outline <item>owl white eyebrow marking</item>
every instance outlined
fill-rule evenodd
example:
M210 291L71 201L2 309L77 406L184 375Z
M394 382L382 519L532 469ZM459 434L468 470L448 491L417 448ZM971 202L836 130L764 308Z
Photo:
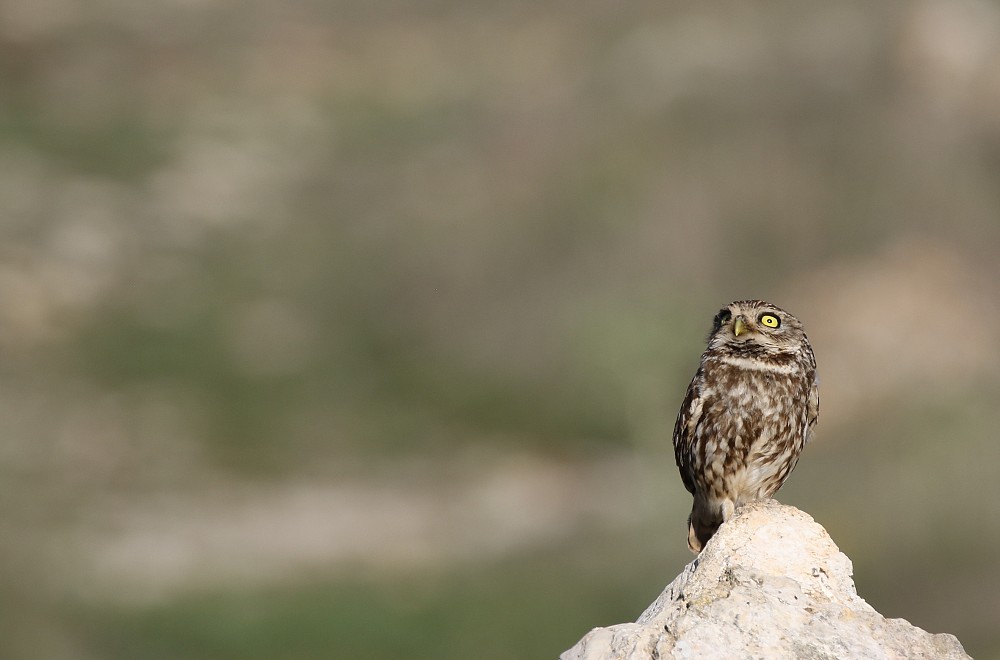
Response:
M760 360L737 356L719 356L714 359L725 364L739 368L785 374L791 374L799 371L799 366L793 363L787 364L773 364Z

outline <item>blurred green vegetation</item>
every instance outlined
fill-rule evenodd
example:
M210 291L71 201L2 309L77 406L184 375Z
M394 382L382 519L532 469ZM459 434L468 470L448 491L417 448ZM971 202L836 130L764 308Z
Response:
M1000 7L996 2L700 4L382 2L42 4L5 1L0 24L0 415L7 431L0 453L0 603L10 658L501 657L555 656L594 626L634 619L688 560L681 531L688 501L671 464L669 433L712 313L738 297L771 298L803 318L820 362L823 404L819 434L779 497L813 514L855 562L859 590L876 608L936 632L954 632L975 657L1000 657L996 555L1000 546L997 465L1000 200L996 186L1000 148ZM295 499L282 510L280 495L327 484L330 510L355 513L329 522ZM219 553L260 569L232 577L205 569ZM507 520L490 543L458 531ZM268 555L257 546L288 533L283 551ZM319 542L324 562L295 554ZM302 515L307 521L290 532L276 523Z
M145 608L90 611L75 618L95 656L157 658L324 658L332 652L345 657L395 657L417 653L426 658L520 658L558 655L577 633L603 617L632 621L658 593L649 576L668 572L656 553L639 551L629 565L609 569L607 558L622 540L590 536L576 548L550 548L483 566L455 568L444 573L370 576L287 584L265 589L243 588L190 596L165 605ZM628 544L647 548L648 530L644 538L636 534ZM585 585L576 579L581 573L592 576Z

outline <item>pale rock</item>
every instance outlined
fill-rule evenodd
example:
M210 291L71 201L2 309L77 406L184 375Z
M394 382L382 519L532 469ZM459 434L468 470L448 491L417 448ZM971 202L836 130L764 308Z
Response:
M858 595L852 578L852 562L839 550L823 527L802 511L770 500L748 505L720 529L697 558L692 561L635 622L594 629L561 656L562 660L697 658L899 659L903 658L952 659L969 657L956 637L948 634L931 634L900 619L886 619Z

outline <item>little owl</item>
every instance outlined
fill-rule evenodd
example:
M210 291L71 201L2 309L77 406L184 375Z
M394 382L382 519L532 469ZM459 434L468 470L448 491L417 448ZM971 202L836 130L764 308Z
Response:
M722 523L728 521L742 504L773 496L792 471L817 422L819 408L815 357L799 320L787 312L762 300L746 300L731 303L716 314L701 363L689 386L675 424L673 439L676 460L684 485L694 497L688 528L688 548L698 554Z

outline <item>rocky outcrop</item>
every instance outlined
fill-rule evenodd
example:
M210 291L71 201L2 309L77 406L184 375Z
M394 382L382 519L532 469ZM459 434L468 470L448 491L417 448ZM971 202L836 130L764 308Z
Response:
M735 658L884 659L909 658L948 659L969 657L954 635L929 633L901 619L886 619L856 594L850 558L841 553L823 527L802 511L771 500L745 506L734 519L722 526L705 548L642 614L636 622L594 629L561 656L562 660L682 658Z

